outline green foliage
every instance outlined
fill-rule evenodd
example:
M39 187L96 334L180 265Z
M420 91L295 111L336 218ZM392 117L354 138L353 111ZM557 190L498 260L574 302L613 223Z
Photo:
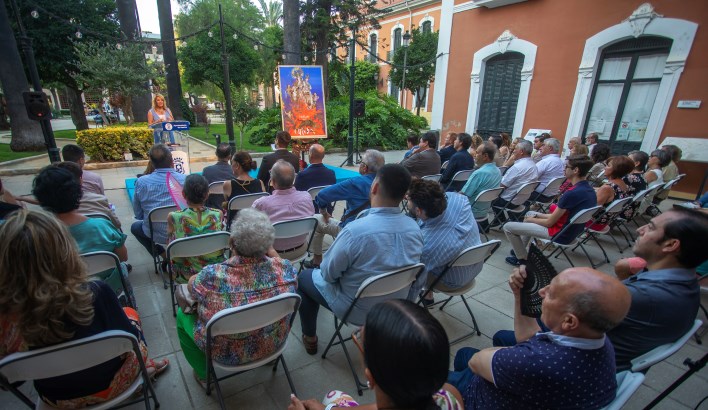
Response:
M261 40L267 47L260 47L259 51L262 62L257 74L258 79L263 82L266 86L272 86L274 83L274 74L278 65L283 63L282 56L280 50L284 49L283 40L283 28L279 26L276 25L265 28L261 34Z
M122 161L124 158L123 154L126 152L132 153L134 159L147 158L148 151L153 144L153 131L144 127L132 127L112 126L110 127L84 130L76 132L76 143L84 149L86 154L93 160L101 162L114 161Z
M184 119L187 121L189 121L191 126L193 126L197 125L196 122L196 117L194 113L189 106L188 102L183 98L181 99L180 100L180 107L183 113Z
M330 98L335 98L339 96L344 96L349 94L349 84L350 64L345 64L334 59L329 66L329 78L328 87L329 85ZM355 93L364 93L376 89L376 81L375 77L379 72L379 68L378 64L373 63L363 60L357 60L355 63Z
M420 102L424 101L425 97L424 92L430 82L434 80L435 70L435 59L437 51L438 36L438 32L424 32L420 29L414 29L412 33L412 38L408 48L406 65L407 69L405 80L405 88L413 93L420 89L424 91L419 94ZM396 50L393 60L394 64L399 67L391 71L390 76L390 81L395 84L402 85L405 51L403 46Z
M260 111L257 117L252 120L244 127L244 131L249 138L249 142L258 145L268 145L274 142L276 132L282 129L282 123L280 107L279 106L274 108L270 108Z
M282 19L283 13L282 6L282 2L271 0L267 2L264 0L258 0L263 16L266 27L271 27L278 26L278 22Z

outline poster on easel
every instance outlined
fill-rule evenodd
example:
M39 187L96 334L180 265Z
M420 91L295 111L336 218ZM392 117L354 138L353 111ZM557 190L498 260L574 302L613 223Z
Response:
M326 113L325 108L323 75L322 66L278 66L281 102L281 113L283 129L289 133L293 139L304 139L327 138Z

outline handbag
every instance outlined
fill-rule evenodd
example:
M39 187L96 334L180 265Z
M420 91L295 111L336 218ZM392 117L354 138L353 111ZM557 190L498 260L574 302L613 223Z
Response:
M180 284L175 286L175 296L178 307L181 308L182 312L188 315L195 314L197 309L197 302L192 297L187 284Z

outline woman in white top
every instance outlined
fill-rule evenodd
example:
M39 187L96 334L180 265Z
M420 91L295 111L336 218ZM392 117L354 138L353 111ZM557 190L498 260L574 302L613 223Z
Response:
M152 101L152 106L147 115L148 125L152 126L153 124L171 121L175 120L170 110L166 105L165 98L160 94L156 94ZM161 143L162 131L155 129L154 134L155 144ZM170 143L174 144L174 137L171 131L169 133Z
M648 185L647 188L652 188L659 185L664 184L662 168L669 164L671 158L669 154L661 149L657 149L651 153L647 165L647 172L643 175Z

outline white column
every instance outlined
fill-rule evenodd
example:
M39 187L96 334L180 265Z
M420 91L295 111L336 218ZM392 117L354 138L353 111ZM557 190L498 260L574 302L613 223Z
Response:
M652 111L642 143L641 150L646 152L650 152L658 146L660 136L669 110L684 66L683 62L677 62L671 63L667 62L664 71L662 80L660 84Z
M566 141L570 138L581 136L583 122L588 108L589 99L591 94L593 79L593 67L587 67L579 69L578 79L572 105L566 133L565 140Z
M433 108L431 122L431 129L442 129L448 68L451 36L453 20L454 6L454 0L442 0L439 35L437 54L443 53L444 55L437 59L435 75L435 84L433 98Z
M480 94L481 88L480 81L481 73L471 73L470 94L468 104L468 110L465 127L465 131L471 135L476 131L477 115L479 110Z

